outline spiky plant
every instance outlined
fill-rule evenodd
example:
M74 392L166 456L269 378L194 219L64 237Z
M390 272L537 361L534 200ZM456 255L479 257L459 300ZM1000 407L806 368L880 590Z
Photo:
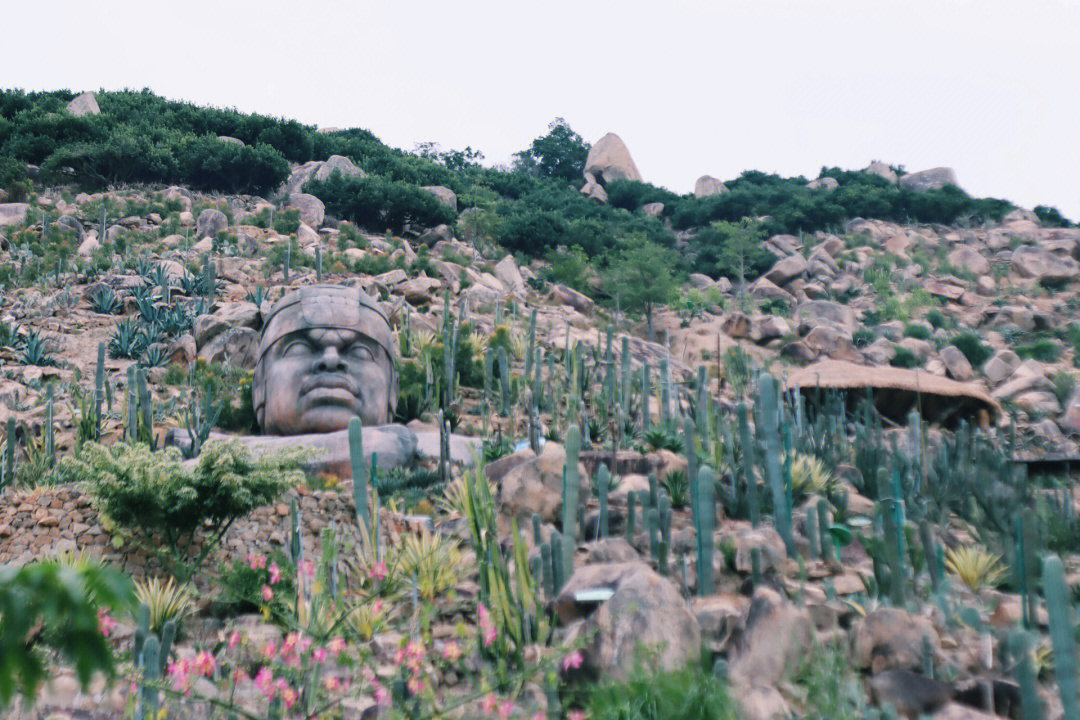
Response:
M947 549L945 553L945 562L946 568L957 576L963 584L976 593L985 587L998 585L1005 577L1008 569L1001 563L1001 556L988 550L983 545L972 544L952 549Z
M813 455L797 453L792 457L791 468L791 479L792 493L797 497L807 497L813 495L825 496L831 492L836 482L832 473L819 458Z
M690 502L690 482L686 470L680 470L669 471L661 481L661 485L666 491L670 499L672 509L684 509Z
M178 585L174 578L170 577L164 582L159 578L153 578L143 581L135 580L135 593L137 600L150 608L150 627L153 632L159 632L167 621L174 619L179 623L195 612L195 593L190 584Z
M406 534L395 548L396 564L404 575L415 580L417 592L421 598L430 602L438 596L455 587L464 575L466 563L457 540L440 533L424 531L419 534Z
M99 314L113 315L118 313L122 306L122 304L114 291L110 288L106 286L100 286L91 296L90 301L92 309Z
M55 360L52 356L55 352L52 342L47 338L43 336L35 329L30 329L23 338L22 344L23 348L23 363L27 365L40 366L50 366L55 365Z

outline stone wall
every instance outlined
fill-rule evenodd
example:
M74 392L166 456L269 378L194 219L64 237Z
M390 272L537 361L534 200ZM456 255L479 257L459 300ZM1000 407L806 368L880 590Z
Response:
M68 552L83 552L139 578L164 574L157 561L139 548L132 538L105 529L87 491L75 483L27 490L8 488L0 494L0 564L14 563L19 565ZM341 491L313 491L301 486L291 491L276 504L257 509L248 516L236 521L226 534L221 544L204 564L201 578L197 578L197 585L210 585L220 563L246 557L252 551L265 552L274 547L286 547L289 536L289 506L292 498L299 498L305 556L312 559L321 555L319 535L331 522L335 522L340 546L354 547L359 539L350 482L345 482ZM391 536L420 524L383 511L382 527Z

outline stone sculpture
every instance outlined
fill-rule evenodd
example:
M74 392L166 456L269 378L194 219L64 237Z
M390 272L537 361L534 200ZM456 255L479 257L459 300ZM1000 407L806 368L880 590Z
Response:
M289 292L272 308L263 326L253 380L253 398L257 419L264 433L272 435L292 435L332 432L346 428L352 417L359 417L366 427L384 425L391 421L397 401L397 380L394 364L394 342L389 322L377 304L361 289L341 286L313 286Z

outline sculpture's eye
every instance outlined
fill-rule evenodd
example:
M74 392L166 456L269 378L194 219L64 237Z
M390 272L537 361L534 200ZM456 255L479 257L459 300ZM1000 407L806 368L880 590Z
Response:
M305 338L295 338L286 341L281 353L283 357L301 357L310 354L312 349L310 344Z
M371 350L367 345L357 342L348 347L347 353L351 358L364 361L369 361L374 359L374 356Z

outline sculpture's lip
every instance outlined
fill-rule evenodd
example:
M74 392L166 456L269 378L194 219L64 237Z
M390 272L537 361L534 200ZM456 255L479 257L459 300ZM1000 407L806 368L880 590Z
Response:
M349 376L342 374L334 374L330 375L317 375L306 380L301 383L300 394L304 395L321 390L346 390L350 394L354 396L359 396L357 384Z

